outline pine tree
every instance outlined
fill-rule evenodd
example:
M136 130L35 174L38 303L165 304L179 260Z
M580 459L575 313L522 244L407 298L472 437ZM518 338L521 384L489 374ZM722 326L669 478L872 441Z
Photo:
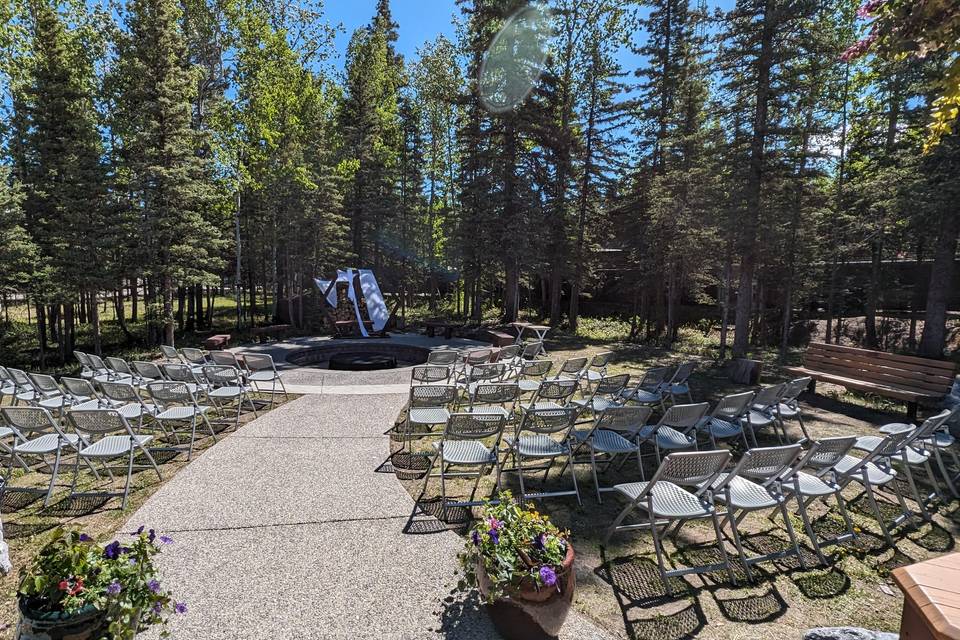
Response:
M156 283L160 299L158 317L163 328L162 341L172 345L174 340L173 296L178 282L208 280L219 266L220 233L204 217L212 198L208 158L196 152L203 145L192 125L192 109L196 88L196 72L187 65L187 52L180 22L182 15L178 3L173 0L134 0L129 4L128 31L119 48L118 72L121 89L117 117L122 169L129 173L131 198L128 204L141 222L142 244L139 248L145 272Z

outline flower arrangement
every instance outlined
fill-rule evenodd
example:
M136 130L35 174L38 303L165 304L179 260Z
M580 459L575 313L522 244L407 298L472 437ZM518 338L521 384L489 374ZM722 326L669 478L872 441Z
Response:
M477 570L481 565L490 583L487 599L491 603L526 582L540 589L560 589L559 575L568 549L568 532L561 531L545 516L530 508L521 507L507 490L499 494L497 502L488 502L483 506L481 518L473 527L459 558L465 577L458 585L461 591L477 585Z
M59 529L55 531L53 539L38 553L31 566L22 572L18 592L21 605L32 614L59 613L69 617L92 609L104 613L108 624L108 637L117 640L132 640L144 626L159 624L164 626L161 636L167 637L166 624L171 612L186 613L186 604L173 600L171 592L161 586L153 560L163 546L174 543L171 538L140 527L125 545L117 539L104 546L97 543L90 536L76 531Z

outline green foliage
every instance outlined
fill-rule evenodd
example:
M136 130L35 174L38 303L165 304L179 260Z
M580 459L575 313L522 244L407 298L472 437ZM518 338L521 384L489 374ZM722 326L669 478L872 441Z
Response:
M510 594L510 590L527 581L541 588L558 588L558 578L568 547L568 532L560 531L548 518L531 507L521 507L514 499L509 491L499 493L496 503L489 502L484 505L480 519L472 528L459 559L466 578L459 586L463 590L477 585L477 565L482 565L491 584L488 596L489 602Z
M171 539L141 527L127 546L116 540L107 545L100 545L90 537L77 531L59 529L53 532L51 541L40 550L30 566L22 570L18 591L19 596L33 612L75 614L90 606L108 614L110 637L117 640L132 640L138 632L151 625L162 625L162 637L167 637L165 628L169 615L175 611L186 612L185 604L174 602L171 592L161 585L153 559Z

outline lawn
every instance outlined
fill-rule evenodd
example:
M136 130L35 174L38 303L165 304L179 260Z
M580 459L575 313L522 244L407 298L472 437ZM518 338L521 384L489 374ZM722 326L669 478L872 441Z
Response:
M889 578L890 569L951 550L960 528L960 518L955 503L942 507L932 523L896 529L897 550L887 548L863 499L849 505L860 536L852 543L824 548L832 560L832 567L820 568L798 516L793 519L809 569L803 570L794 556L757 566L758 582L732 586L724 573L674 579L675 596L667 596L659 579L651 537L648 532L619 532L605 549L600 543L607 528L625 504L615 493L604 493L602 506L597 503L588 465L576 466L583 507L571 496L536 501L537 508L570 531L578 556L576 609L619 638L670 640L692 636L727 640L800 637L805 630L817 626L853 625L889 631L898 629L903 597ZM574 336L557 333L547 344L551 360L612 350L615 356L609 372L639 375L652 365L673 364L692 357L701 363L692 380L694 400L713 402L722 395L743 389L728 380L726 368L706 357L714 347L709 340L681 340L672 351L605 341L611 332L607 324L600 334ZM842 388L819 385L819 395L802 399L806 423L813 437L873 434L881 424L902 420L902 408L869 397L849 395ZM425 512L440 516L440 482L432 478L423 496L422 459L407 460L399 438L392 443L398 477L414 498L419 497ZM685 525L676 541L667 542L672 562L682 565L705 564L704 559L716 555L711 526L705 522ZM762 512L749 515L740 530L749 532L745 543L751 556L786 547L787 539L782 523L773 524ZM478 509L450 508L443 526L464 533ZM601 475L603 486L639 480L635 461ZM843 524L837 513L817 506L811 512L817 531L832 531ZM772 352L763 352L765 384L783 379ZM473 479L448 480L448 498L462 499L469 494ZM551 489L565 489L570 483L569 471L560 479L557 465L547 480ZM504 487L519 493L516 473L504 473ZM481 481L480 497L494 492L492 474ZM414 451L426 451L433 439L414 440ZM410 525L415 529L431 529L429 521L418 518ZM654 473L656 461L651 456L645 466L648 479ZM857 493L852 485L845 494L852 500ZM772 436L760 445L778 444ZM792 435L800 437L794 422Z

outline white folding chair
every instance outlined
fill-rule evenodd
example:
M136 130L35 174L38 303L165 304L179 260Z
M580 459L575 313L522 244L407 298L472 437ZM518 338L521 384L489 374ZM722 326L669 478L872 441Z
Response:
M91 409L89 410L74 410L67 412L68 419L75 431L87 444L81 447L76 458L71 494L71 498L78 496L115 497L122 495L121 511L125 509L128 499L136 455L140 453L144 455L158 475L158 479L162 481L162 474L146 445L150 443L154 436L135 434L126 419L115 409ZM126 480L123 492L76 492L80 459L91 465L94 460L102 462L111 482L114 478L113 472L107 464L108 460L127 458Z
M242 355L249 373L247 379L253 391L260 393L264 392L262 385L270 383L270 407L273 408L278 385L283 392L285 401L289 399L284 383L276 367L273 358L268 354L246 353Z
M805 442L811 439L803 420L802 412L799 401L799 397L811 384L813 378L807 377L802 377L787 382L780 400L776 406L776 413L785 434L785 420L789 420L796 419L803 435L803 439L799 442Z
M606 472L618 456L624 456L624 463L631 454L636 456L641 479L645 479L640 447L632 437L646 422L652 410L648 407L634 407L612 406L596 413L589 429L575 429L572 433L573 443L573 464L581 464L578 456L588 453L598 503L602 503L601 492L614 491L613 487L600 487L598 474ZM598 464L604 464L602 471L598 468Z
M201 370L209 385L208 397L222 417L226 420L228 408L233 407L234 413L234 429L238 428L244 404L250 405L255 417L258 416L255 404L249 394L249 387L245 384L241 372L233 366L221 365L205 365Z
M785 430L777 412L777 408L782 398L787 384L781 383L761 388L756 394L747 413L747 420L745 425L751 436L754 448L758 446L757 433L758 431L772 426L779 442L784 445L786 435Z
M631 402L644 406L659 406L661 411L666 411L665 402L665 394L663 386L668 376L671 372L671 367L659 367L646 371L635 387L626 389L621 394L622 402L626 404Z
M735 439L743 439L744 450L750 449L750 445L743 424L746 419L747 409L756 393L749 391L740 393L727 395L720 399L711 414L701 419L697 426L698 431L707 435L713 448L717 449L720 441Z
M517 382L520 388L521 394L530 393L534 393L538 390L541 383L545 380L553 365L553 361L544 359L542 360L523 360L520 365L519 369Z
M521 501L551 497L575 495L579 504L582 504L575 471L572 467L571 435L580 409L572 406L566 407L528 408L524 410L521 420L513 436L503 437L507 447L507 455L513 458L518 475L521 491ZM560 458L565 458L565 467L570 464L573 490L544 491L533 493L527 493L524 477L524 471L544 471L543 481L545 485L552 465ZM537 466L524 468L523 463L528 460L545 462Z
M698 363L694 362L684 362L678 366L671 378L664 385L663 390L670 400L671 404L677 404L677 396L686 396L688 403L693 404L692 394L689 383L689 379L696 369Z
M145 402L136 388L128 382L114 382L104 381L99 383L104 398L110 401L110 408L116 409L125 419L135 424L138 434L143 428L146 420L154 418L158 412L158 406Z
M207 415L212 407L205 405L200 405L193 394L184 382L152 382L147 384L147 390L159 411L154 417L155 421L160 424L165 431L169 428L176 435L178 426L189 424L190 434L190 440L188 450L188 461L192 458L198 424L202 422L215 443L216 435Z
M622 391L628 386L630 374L618 374L597 379L593 385L589 396L582 399L572 399L571 403L580 407L587 413L593 415L598 414L610 408L621 406L620 400Z
M659 421L653 425L646 425L637 432L636 437L639 446L647 442L653 443L658 463L662 458L662 451L676 451L694 449L698 447L696 435L697 426L705 416L709 406L706 402L697 404L675 405L668 408Z

